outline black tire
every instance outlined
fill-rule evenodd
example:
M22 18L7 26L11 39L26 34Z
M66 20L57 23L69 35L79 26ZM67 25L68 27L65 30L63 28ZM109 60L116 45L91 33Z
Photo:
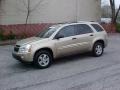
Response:
M93 52L93 56L98 57L102 56L102 55L104 51L104 47L102 43L98 42L96 42L93 47L92 54ZM98 47L100 50L98 52Z
M37 67L41 69L44 69L50 67L52 63L53 60L53 57L52 54L48 51L47 50L41 50L40 51L36 53L35 57L34 57L34 64ZM46 65L42 65L42 63L39 63L45 61L43 60L42 55L46 55L46 57L48 57L49 58L49 60L47 60L48 61ZM42 59L40 59L41 57ZM43 61L42 61L43 60Z

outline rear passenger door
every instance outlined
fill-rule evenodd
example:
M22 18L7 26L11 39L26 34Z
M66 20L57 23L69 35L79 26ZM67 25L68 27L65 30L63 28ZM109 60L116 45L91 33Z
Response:
M92 45L92 41L94 37L94 33L90 26L86 24L79 24L75 25L75 27L76 38L78 38L76 40L78 48L77 50L83 52L81 51L86 51L90 50Z

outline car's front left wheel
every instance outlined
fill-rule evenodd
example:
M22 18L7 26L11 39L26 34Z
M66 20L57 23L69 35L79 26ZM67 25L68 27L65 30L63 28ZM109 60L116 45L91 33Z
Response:
M41 69L48 68L52 63L53 59L52 55L49 51L45 50L39 50L41 51L37 52L34 58L34 63L37 67Z

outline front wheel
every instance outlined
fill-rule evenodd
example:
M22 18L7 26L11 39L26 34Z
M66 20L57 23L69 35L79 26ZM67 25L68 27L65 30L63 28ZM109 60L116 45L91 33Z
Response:
M45 50L42 50L40 51L36 54L34 59L34 63L37 67L41 69L48 68L52 63L53 58L50 52L49 52Z
M104 51L104 48L102 43L98 42L96 42L93 47L93 51L92 51L94 56L98 57L102 55Z

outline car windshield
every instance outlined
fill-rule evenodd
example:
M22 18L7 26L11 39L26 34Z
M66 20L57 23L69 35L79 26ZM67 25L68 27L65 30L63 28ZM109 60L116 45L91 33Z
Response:
M44 38L48 38L58 29L55 27L49 27L49 28L39 33L36 37Z

